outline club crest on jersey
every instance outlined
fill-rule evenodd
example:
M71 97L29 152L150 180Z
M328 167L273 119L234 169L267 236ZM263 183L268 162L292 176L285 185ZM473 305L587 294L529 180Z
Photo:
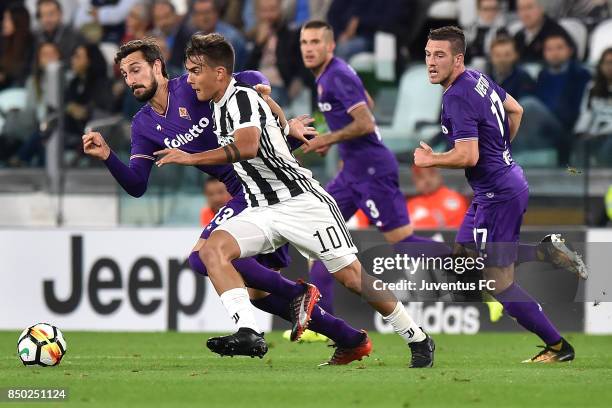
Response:
M319 84L317 87L317 91L319 96L322 95L323 91L323 89L321 85Z
M160 124L157 124L156 129L158 131L162 131L162 128Z
M186 108L184 107L180 107L178 108L179 114L179 116L184 119L191 120L190 116Z

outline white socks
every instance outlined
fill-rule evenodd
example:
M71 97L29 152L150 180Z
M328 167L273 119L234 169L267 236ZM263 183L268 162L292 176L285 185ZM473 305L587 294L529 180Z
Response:
M426 336L419 326L412 319L405 309L402 303L398 302L393 312L387 316L383 316L383 320L393 326L395 332L401 336L407 343L418 342L425 340Z
M220 295L221 300L233 322L240 328L245 327L252 329L257 333L261 333L256 321L254 315L248 292L246 288L236 288L226 291Z

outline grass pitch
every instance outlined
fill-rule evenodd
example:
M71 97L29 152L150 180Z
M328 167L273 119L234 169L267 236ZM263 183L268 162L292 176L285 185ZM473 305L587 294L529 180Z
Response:
M575 334L566 336L577 350L577 358L573 363L554 365L526 365L519 362L538 353L536 337L528 334L481 334L473 336L436 335L437 349L435 368L421 370L407 369L408 351L398 336L373 334L374 353L363 361L340 367L316 367L330 356L332 349L323 344L295 344L282 340L278 332L267 334L270 350L264 359L218 357L203 347L207 334L163 333L115 333L65 332L69 350L59 367L24 367L16 355L17 332L0 332L0 387L67 387L70 398L63 402L6 403L6 406L61 407L67 406L88 407L288 407L394 407L401 408L424 407L573 407L612 407L612 337Z

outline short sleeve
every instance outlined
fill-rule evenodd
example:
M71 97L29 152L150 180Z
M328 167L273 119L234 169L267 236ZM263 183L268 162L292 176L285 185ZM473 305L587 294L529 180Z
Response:
M232 97L228 104L228 112L231 119L234 131L237 130L248 127L257 127L261 132L261 128L258 98L255 92L239 89L233 98Z
M237 82L241 82L253 86L260 84L270 86L270 82L267 77L258 71L252 70L248 70L240 72L234 74L234 77Z
M152 154L159 149L159 146L148 139L144 136L142 127L139 121L134 120L131 129L131 140L130 161L136 159L140 159L156 161L156 157Z
M446 115L449 119L452 127L452 133L451 138L453 142L474 139L478 139L478 114L469 101L459 96L451 95L445 101L445 105Z
M365 104L367 107L367 100L363 84L356 74L342 72L333 76L332 84L327 88L331 89L335 97L343 107L347 114L349 113L357 107Z

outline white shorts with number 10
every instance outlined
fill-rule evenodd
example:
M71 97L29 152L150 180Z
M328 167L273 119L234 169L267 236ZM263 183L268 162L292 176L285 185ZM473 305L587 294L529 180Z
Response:
M349 265L356 260L357 249L352 239L336 203L332 197L322 189L315 187L313 191L307 192L270 206L248 208L220 225L217 229L226 231L235 238L240 247L241 253L240 258L250 257L262 253L269 253L288 242L297 248L307 258L322 261L330 273L336 272Z

